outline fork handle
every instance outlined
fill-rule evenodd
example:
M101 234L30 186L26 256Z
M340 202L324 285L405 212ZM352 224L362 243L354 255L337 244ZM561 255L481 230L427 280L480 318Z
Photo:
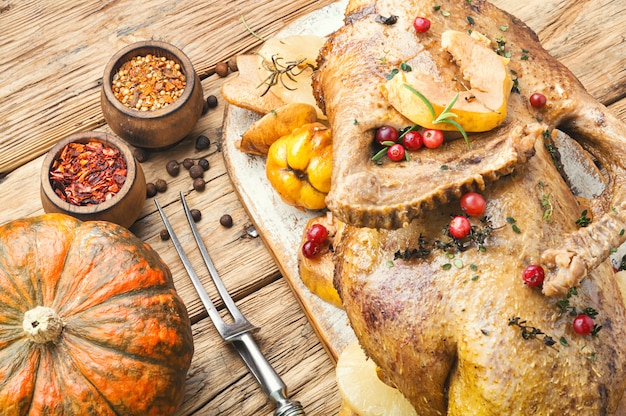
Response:
M288 399L286 386L280 377L262 353L256 342L250 333L246 332L232 340L233 344L264 392L272 402L276 405L275 416L304 416L305 413L301 404L297 401Z

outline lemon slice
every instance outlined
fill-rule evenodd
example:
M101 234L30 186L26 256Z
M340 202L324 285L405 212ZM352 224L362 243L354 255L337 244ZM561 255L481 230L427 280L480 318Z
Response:
M396 389L389 386L380 380L377 375L377 366L372 360L368 359L358 343L354 342L346 347L339 356L336 369L336 375L339 391L345 404L355 413L360 416L417 416L416 411L405 397Z

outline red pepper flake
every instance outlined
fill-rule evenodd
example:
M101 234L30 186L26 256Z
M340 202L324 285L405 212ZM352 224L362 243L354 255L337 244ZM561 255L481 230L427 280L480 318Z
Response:
M112 87L114 94L120 102L128 107L141 111L152 111L160 109L172 103L181 96L186 85L186 77L178 63L165 57L149 54L145 56L137 56L123 64L113 78Z
M86 143L70 143L65 146L58 157L53 162L50 172L50 182L55 193L63 200L71 204L79 206L97 205L110 199L122 188L127 176L127 168L126 161L118 149L104 144L98 141L92 140Z

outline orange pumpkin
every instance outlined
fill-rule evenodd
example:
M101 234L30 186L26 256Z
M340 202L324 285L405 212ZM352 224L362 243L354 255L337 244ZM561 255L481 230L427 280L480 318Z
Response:
M171 415L183 402L185 377L193 354L193 342L189 317L185 306L175 290L170 272L157 253L123 227L100 221L83 222L62 214L49 214L37 217L15 220L0 227L0 407L2 415Z

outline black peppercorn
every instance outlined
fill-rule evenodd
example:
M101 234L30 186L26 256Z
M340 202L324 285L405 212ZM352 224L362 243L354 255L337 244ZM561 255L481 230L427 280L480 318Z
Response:
M226 228L231 228L233 224L233 220L230 214L225 214L221 216L219 221L222 226Z
M157 179L155 182L155 186L157 191L161 193L165 192L167 189L167 183L165 180L161 179Z
M180 170L180 166L178 162L175 160L171 160L167 162L166 167L166 171L173 177L178 175Z
M209 108L208 102L206 100L203 102L203 106L202 110L201 115L205 115L208 112Z
M210 166L209 162L206 158L202 158L198 160L198 166L199 166L205 171L207 171L208 170Z
M149 153L146 149L142 148L135 148L133 151L133 155L137 161L142 162L146 162L149 158Z
M195 147L198 150L203 150L209 148L210 144L210 141L208 137L204 135L201 135L196 138Z
M164 241L168 240L170 238L169 231L168 233L167 229L162 229L160 232L160 239Z
M146 196L149 198L153 197L156 195L157 191L155 184L151 182L147 182L149 183L146 183Z
M200 192L204 190L206 185L206 183L204 179L200 177L193 180L193 187L195 190Z
M192 209L191 208L190 213L194 222L199 222L202 216L201 212L197 209Z
M202 177L204 173L204 169L200 166L198 165L194 165L189 169L189 173L190 177L194 179Z
M217 98L215 95L209 95L206 99L206 103L208 107L209 108L211 109L217 107L218 103L218 99Z
M185 158L183 162L183 167L188 170L193 166L194 166L194 162L193 160L189 158Z

